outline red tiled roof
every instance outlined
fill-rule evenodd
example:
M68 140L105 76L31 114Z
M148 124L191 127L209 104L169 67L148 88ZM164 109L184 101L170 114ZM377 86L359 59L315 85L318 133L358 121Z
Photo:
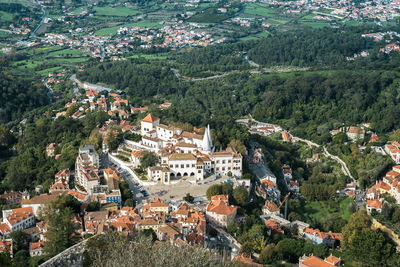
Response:
M153 123L160 120L160 119L156 117L151 114L148 114L142 121L142 122L146 122Z
M375 209L381 209L383 205L383 201L377 200L379 199L375 199L373 200L367 200L367 206Z
M334 265L319 258L314 256L310 256L309 258L303 261L303 265L309 267L333 267Z
M217 201L212 201L207 207L207 211L211 212L215 212L216 214L229 215L234 213L237 209L237 207L235 206L230 206L226 204L227 203L221 200L215 200Z

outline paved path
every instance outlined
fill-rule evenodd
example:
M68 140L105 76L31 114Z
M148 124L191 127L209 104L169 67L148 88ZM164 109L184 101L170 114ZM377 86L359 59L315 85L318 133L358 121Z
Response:
M327 151L326 147L323 146L323 154L328 157L329 157L338 162L341 166L343 173L352 179L352 182L355 182L358 186L358 181L353 177L347 166L345 162L337 156L333 155ZM297 137L291 135L293 143L294 142L303 142L310 146L311 147L319 147L321 146L309 140Z
M352 175L347 166L345 162L337 156L333 155L327 151L327 150L323 145L323 154L326 156L331 158L339 163L344 174L351 178L352 182L356 183L357 187L358 186L358 182ZM310 140L294 136L288 132L293 142L302 142L307 144L308 146L313 147L317 147L317 148L321 147L320 145ZM255 122L256 123L262 123L252 118L251 113L250 115L250 120ZM243 123L246 121L244 120L239 121ZM255 132L259 135L261 133Z

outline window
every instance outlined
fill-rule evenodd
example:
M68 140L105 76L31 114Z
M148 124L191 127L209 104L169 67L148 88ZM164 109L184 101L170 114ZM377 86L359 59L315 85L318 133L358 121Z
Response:
M201 170L198 170L199 175L201 172Z
M216 161L217 165L220 161L218 160Z
M192 164L192 167L195 167L195 164Z
M186 164L186 168L189 168L190 166L190 164Z
M177 164L175 164L175 168L179 168L179 165Z
M222 164L225 164L225 160L222 160Z
M170 164L170 168L173 168L173 164Z
M231 163L231 160L228 160L228 163Z
M181 168L184 168L184 164L181 164Z

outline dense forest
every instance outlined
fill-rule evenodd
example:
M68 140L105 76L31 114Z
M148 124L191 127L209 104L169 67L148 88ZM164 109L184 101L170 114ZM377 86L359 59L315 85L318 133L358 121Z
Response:
M77 120L61 118L53 121L47 118L42 118L33 123L29 123L24 130L24 135L16 142L10 137L10 133L0 127L0 139L6 146L10 147L14 144L17 155L9 159L0 157L0 181L3 181L0 188L0 192L7 190L16 190L33 189L35 185L43 184L44 188L48 188L54 180L54 175L60 170L73 167L77 153L79 147L86 143L96 144L97 138L95 132L92 134L97 125L102 125L109 117L105 112L98 112L94 114L89 114L82 120ZM62 154L59 159L47 158L45 154L45 149L48 144L53 142L59 144L56 153ZM3 151L0 155L8 156L4 148L0 147Z
M372 38L364 38L361 34L375 32L382 32L390 30L400 30L396 28L383 28L375 26L363 27L346 27L338 29L325 28L321 29L313 29L305 28L300 31L277 32L259 40L223 44L201 48L193 48L182 52L172 53L170 58L176 61L181 74L192 77L203 77L230 71L250 69L252 67L241 57L246 52L250 59L263 67L275 67L279 66L294 67L306 67L314 69L367 69L371 70L378 69L384 69L389 70L397 67L400 63L400 56L395 53L387 54L379 52L380 48L386 45L386 39L378 42ZM370 56L349 61L345 57L351 57L363 51L368 51Z
M251 113L258 120L280 123L292 130L298 135L310 138L320 143L330 141L330 135L329 130L348 124L371 122L378 132L386 132L400 126L400 108L397 89L398 73L394 71L322 71L281 74L250 75L246 72L233 74L223 78L198 82L181 81L175 78L167 66L145 64L137 65L135 61L118 63L108 63L94 66L81 73L79 78L93 82L102 82L123 90L133 99L139 97L162 96L173 102L173 107L164 114L172 120L189 122L195 125L203 125L210 122L210 117L217 116L226 116L223 121L229 121L233 118Z
M0 123L6 123L11 120L20 119L25 112L37 107L45 105L49 103L49 101L46 88L42 85L29 80L4 71L0 71Z
M322 29L316 30L307 29L298 32L278 33L268 38L263 39L249 49L248 53L250 58L258 63L266 66L277 65L308 66L334 66L343 65L347 56L352 56L356 53L360 53L363 50L372 48L376 45L371 38L362 38L360 32L344 31L340 29Z
M77 77L82 80L94 83L102 82L113 86L117 89L124 90L129 96L134 97L148 98L157 95L168 95L176 92L177 80L168 66L164 66L160 63L151 63L147 61L139 60L132 60L128 62L117 62L101 64L94 63L93 65L87 68L85 72L80 72Z

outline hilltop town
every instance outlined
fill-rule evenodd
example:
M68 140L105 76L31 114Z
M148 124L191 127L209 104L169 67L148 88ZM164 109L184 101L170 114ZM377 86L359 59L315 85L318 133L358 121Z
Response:
M1 266L129 266L134 265L165 266L276 266L285 265L306 267L331 266L400 266L400 105L398 85L400 57L399 1L332 1L208 0L126 1L0 0L0 258Z

